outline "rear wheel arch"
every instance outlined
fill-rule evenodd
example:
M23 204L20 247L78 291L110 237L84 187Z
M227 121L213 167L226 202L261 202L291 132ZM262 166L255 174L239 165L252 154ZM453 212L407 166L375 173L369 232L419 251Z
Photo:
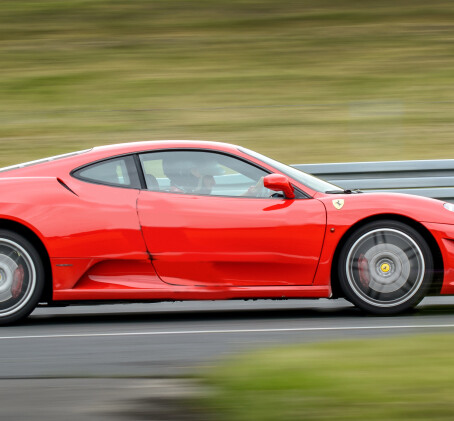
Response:
M338 274L339 272L340 254L347 241L355 232L371 222L384 221L389 220L405 224L416 230L422 236L429 246L431 250L434 263L434 273L432 285L429 291L429 295L439 294L443 282L444 266L441 251L435 239L428 229L418 222L413 219L401 215L393 214L381 214L369 217L357 222L346 231L337 245L333 258L333 263L331 269L331 285L333 298L343 297L343 293L341 288Z
M45 273L45 286L41 297L40 302L50 302L52 299L53 288L52 287L52 272L49 254L44 244L38 235L30 228L19 222L4 218L0 218L0 229L12 231L22 236L30 242L36 249L42 261Z

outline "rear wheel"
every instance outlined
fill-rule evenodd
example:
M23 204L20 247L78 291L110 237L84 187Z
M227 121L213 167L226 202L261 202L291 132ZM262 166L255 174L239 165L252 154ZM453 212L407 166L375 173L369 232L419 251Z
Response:
M423 237L414 229L408 225L395 221L383 221L371 222L359 229L348 239L340 255L339 273L340 285L347 299L360 308L368 312L378 314L394 314L412 308L420 302L427 292L431 284L433 276L433 258L429 247Z
M0 325L2 325L15 322L28 316L35 308L41 296L44 285L44 268L40 257L37 251L29 241L23 237L11 231L4 230L0 230Z

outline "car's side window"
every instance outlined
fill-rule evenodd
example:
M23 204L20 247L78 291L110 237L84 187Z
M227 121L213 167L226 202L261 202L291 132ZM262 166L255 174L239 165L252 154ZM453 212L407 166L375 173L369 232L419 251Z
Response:
M133 156L123 156L94 163L78 170L73 173L74 176L85 181L121 187L140 188L140 184Z
M141 154L140 158L148 190L161 191L184 194L241 197L276 197L276 193L263 187L263 178L269 173L244 161L225 154L205 151L172 150L174 151L154 152Z

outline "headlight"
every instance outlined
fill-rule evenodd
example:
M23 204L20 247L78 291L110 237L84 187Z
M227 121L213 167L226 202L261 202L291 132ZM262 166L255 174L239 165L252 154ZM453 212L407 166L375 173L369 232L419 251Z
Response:
M444 208L450 211L454 212L454 204L452 203L444 203L444 205L442 206L446 207Z

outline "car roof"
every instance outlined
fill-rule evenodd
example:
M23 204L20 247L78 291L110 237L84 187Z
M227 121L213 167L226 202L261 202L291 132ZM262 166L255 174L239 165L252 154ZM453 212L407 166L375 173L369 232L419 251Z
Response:
M94 147L92 150L93 153L103 152L110 152L114 155L144 151L149 150L171 148L184 148L186 147L191 148L212 149L234 151L238 151L238 146L232 144L220 142L195 140L154 140L152 141L131 142ZM111 154L107 154L108 157Z
M156 140L152 141L131 142L100 146L98 146L82 151L49 158L45 158L35 161L14 165L10 167L0 168L0 177L23 176L45 176L54 175L62 170L68 171L91 162L125 154L163 149L182 148L211 149L220 151L238 153L238 146L226 143L209 141L189 140Z

